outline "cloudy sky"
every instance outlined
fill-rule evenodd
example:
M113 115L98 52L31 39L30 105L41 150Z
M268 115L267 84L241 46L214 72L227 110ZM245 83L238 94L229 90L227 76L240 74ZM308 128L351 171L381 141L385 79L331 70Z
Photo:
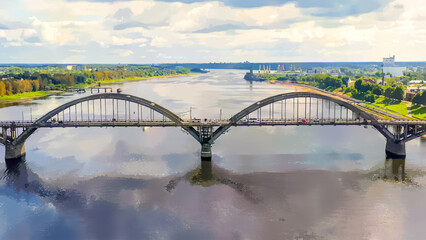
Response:
M220 0L143 0L139 1L111 0L0 0L0 63L149 63L202 62L238 62L242 61L261 62L322 61L381 61L382 57L396 54L396 61L426 61L426 3L422 0Z

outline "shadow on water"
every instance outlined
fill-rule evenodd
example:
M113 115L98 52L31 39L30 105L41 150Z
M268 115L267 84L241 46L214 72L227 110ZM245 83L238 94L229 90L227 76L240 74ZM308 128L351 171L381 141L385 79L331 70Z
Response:
M9 160L5 160L6 166L6 168L2 177L5 181L9 187L13 187L18 192L22 190L26 192L28 192L28 186L29 188L28 179L28 175L26 162L25 155L18 159Z
M1 179L5 181L8 186L12 188L17 192L21 192L32 193L41 197L46 197L55 201L69 200L74 201L76 200L85 202L81 198L82 194L77 193L75 189L64 189L47 183L28 167L24 156L19 159L9 160L5 160L6 168ZM175 178L169 181L165 188L166 192L172 192L181 180L188 182L194 186L210 187L214 185L225 185L235 190L236 193L240 194L247 200L253 203L259 203L260 199L250 188L234 179L237 175L225 169L220 168L210 161L202 161L196 169L190 171L183 176ZM124 181L122 187L127 188L131 186L130 188L139 188L148 180L138 179L134 179L130 177L109 177L105 176L87 180L87 185L98 181L107 182L110 184L116 185ZM132 182L135 184L128 184Z
M388 158L384 160L384 166L377 169L366 174L367 178L373 180L381 180L389 182L399 182L408 185L419 185L413 180L417 177L425 175L425 173L421 171L417 170L412 170L407 172L405 166L406 162L405 159L400 159Z
M242 195L249 201L253 203L257 203L260 202L260 198L247 186L233 179L233 177L235 174L227 170L220 168L210 161L201 161L201 164L195 169L189 172L183 176L175 178L169 181L165 188L168 192L172 192L177 186L179 182L183 180L188 182L192 185L196 185L204 187L210 187L214 185L225 185L233 189L238 193Z

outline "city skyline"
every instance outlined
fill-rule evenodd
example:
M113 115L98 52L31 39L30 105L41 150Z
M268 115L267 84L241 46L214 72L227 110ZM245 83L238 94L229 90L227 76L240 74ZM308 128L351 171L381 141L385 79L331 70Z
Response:
M424 61L426 36L426 22L422 1L416 0L404 1L400 0L392 1L385 0L359 1L350 0L337 3L333 1L318 2L309 0L295 1L284 0L247 2L234 0L214 1L196 1L192 0L170 1L130 1L98 0L87 1L61 0L20 0L0 2L0 63L127 63L142 64L151 63L226 62L295 62L382 61L383 57L396 55L396 61Z

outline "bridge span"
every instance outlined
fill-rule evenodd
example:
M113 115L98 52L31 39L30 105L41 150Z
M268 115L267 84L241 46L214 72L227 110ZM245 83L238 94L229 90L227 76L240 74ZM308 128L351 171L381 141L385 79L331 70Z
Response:
M406 158L405 143L406 142L426 134L426 121L397 120L393 119L382 119L374 114L366 111L353 101L347 101L328 95L309 92L292 92L273 96L254 103L227 119L182 119L171 111L151 101L131 95L114 93L105 93L92 95L71 101L50 111L35 121L28 122L20 121L8 121L0 122L0 143L5 145L5 159L15 159L25 155L25 142L38 128L99 127L180 127L201 144L201 159L206 160L211 160L211 146L218 138L232 127L247 126L295 126L354 125L374 126L386 139L386 156L394 158Z

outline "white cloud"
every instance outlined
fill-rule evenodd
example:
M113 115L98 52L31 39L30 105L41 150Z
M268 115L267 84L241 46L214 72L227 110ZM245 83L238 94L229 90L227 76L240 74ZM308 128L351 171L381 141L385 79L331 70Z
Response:
M121 46L121 45L138 44L143 43L148 41L148 40L143 38L133 39L121 37L112 36L112 44L115 45Z
M167 46L167 41L168 43L167 39L166 39L162 37L154 37L151 42L150 45L156 47L163 47Z
M112 52L118 55L123 57L127 57L133 54L134 52L130 50L122 49L117 49Z
M15 4L7 3L3 4L0 13L11 21L22 22L18 27L7 29L0 29L0 48L15 46L17 50L20 46L56 48L58 52L83 54L89 52L91 46L95 45L104 48L106 52L125 57L147 56L146 61L159 62L174 59L182 59L193 62L202 61L230 61L250 59L254 61L291 61L337 61L351 57L354 61L379 61L383 55L391 52L398 56L400 60L424 60L426 36L426 20L423 0L395 0L383 9L353 17L332 18L322 17L313 17L308 14L310 10L298 8L294 2L275 7L243 8L230 7L216 1L187 4L181 3L159 2L151 0L136 1L97 2L54 0L17 0ZM121 9L129 9L126 19L115 18L114 14ZM116 62L115 57L105 56L107 62ZM114 29L115 25L129 23L126 27ZM94 55L87 55L85 60L90 62ZM201 33L203 29L215 29L207 33ZM0 61L7 59L0 56Z
M86 52L86 50L78 49L73 49L69 50L69 52L78 53L82 53Z

